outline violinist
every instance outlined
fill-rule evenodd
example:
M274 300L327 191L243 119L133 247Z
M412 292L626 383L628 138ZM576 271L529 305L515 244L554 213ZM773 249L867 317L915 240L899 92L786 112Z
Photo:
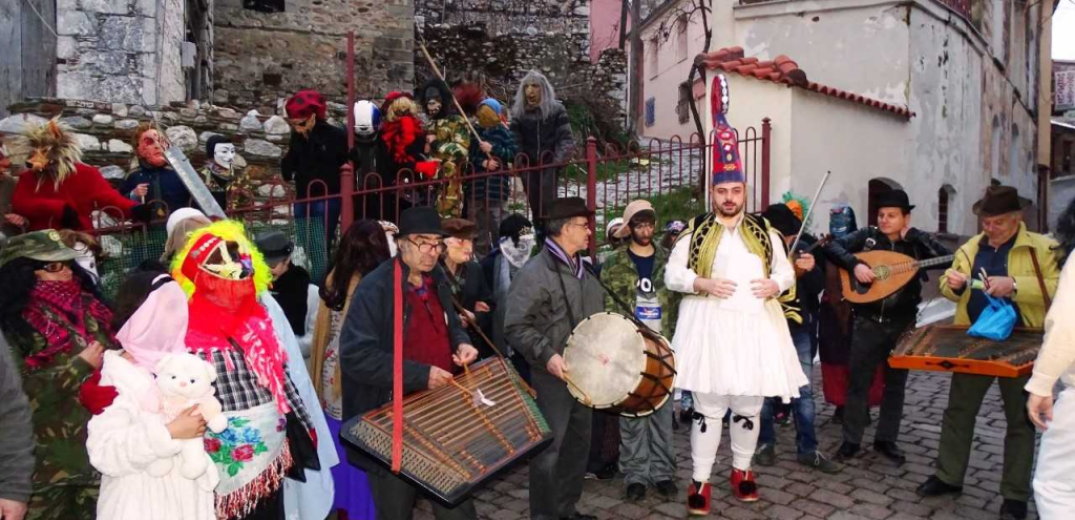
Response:
M796 284L779 297L804 375L811 380L814 359L818 346L818 328L820 309L820 296L825 284L825 277L820 265L812 253L819 244L816 238L804 233L795 248L793 263L796 275ZM796 428L797 460L800 464L827 473L840 472L841 466L825 457L819 450L815 427L816 411L810 382L799 389L799 397L791 400L793 420ZM776 398L767 398L762 410L758 446L754 461L760 466L771 466L775 464L775 435L773 413ZM772 227L779 232L784 240L785 252L791 247L802 226L802 220L786 205L782 203L769 206L762 215Z

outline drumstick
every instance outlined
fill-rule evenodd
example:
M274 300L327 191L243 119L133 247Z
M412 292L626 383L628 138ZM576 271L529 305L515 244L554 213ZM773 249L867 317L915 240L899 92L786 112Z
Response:
M592 404L592 400L588 394L571 379L569 375L565 372L562 372L563 380L567 383L573 387L582 394L584 400L583 404L588 405Z

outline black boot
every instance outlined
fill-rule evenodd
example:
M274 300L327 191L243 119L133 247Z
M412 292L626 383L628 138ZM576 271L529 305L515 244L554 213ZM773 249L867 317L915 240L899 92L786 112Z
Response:
M892 461L898 464L903 464L906 460L905 455L895 442L889 441L874 441L874 451L880 453Z
M941 480L935 475L931 476L916 489L917 494L924 497L938 496L951 493L962 493L962 487L949 484Z

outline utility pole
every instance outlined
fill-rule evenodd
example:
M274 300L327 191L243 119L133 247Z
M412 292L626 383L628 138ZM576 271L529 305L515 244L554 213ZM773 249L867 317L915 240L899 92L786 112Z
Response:
M628 10L630 9L630 0L622 0L621 5L621 10L619 26L620 27L618 48L622 51L625 50L627 31Z

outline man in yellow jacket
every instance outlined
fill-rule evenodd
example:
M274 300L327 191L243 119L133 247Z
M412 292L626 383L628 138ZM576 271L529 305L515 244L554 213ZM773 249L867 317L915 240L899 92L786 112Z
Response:
M971 238L957 251L953 265L940 280L940 290L945 297L959 303L955 319L956 325L971 325L988 305L987 295L1009 301L1015 308L1019 325L1026 327L1043 327L1047 303L1042 287L1052 296L1056 291L1059 275L1059 266L1053 249L1057 243L1045 236L1027 231L1022 219L1022 210L1031 202L1018 196L1015 187L991 186L983 199L974 204L973 211L979 216L983 232ZM943 420L936 474L918 487L918 493L924 497L961 492L970 454L976 418L984 398L995 377L957 373L952 375L948 405ZM1035 433L1023 405L1026 400L1023 390L1030 376L1015 378L997 378L1003 400L1007 424L1004 449L1004 465L1000 491L1004 498L1000 513L1003 519L1024 519L1027 513L1027 503L1031 494L1031 475L1035 445Z

